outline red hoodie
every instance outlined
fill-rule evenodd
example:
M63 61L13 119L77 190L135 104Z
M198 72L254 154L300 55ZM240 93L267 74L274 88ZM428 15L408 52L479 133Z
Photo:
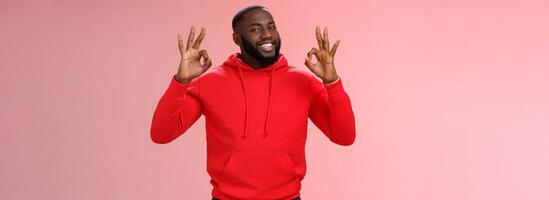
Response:
M173 76L167 89L158 104L153 116L150 135L153 141L160 144L169 143L184 133L201 115L205 116L207 147L207 171L211 178L210 182L213 187L212 196L223 200L244 199L248 200L271 199L290 200L300 195L301 183L306 173L305 148L308 118L333 142L342 145L351 145L355 139L355 130L354 117L349 97L343 88L341 79L332 84L324 84L309 72L288 65L286 59L282 54L276 63L260 69L254 69L238 58L239 53L234 53L221 66L213 68L188 83L177 82Z

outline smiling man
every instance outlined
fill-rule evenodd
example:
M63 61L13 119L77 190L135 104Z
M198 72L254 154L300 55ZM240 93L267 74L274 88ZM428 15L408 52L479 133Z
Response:
M263 6L250 6L242 10L235 15L232 22L233 40L240 48L240 53L234 53L221 65L207 72L212 64L206 50L200 50L200 45L206 35L203 27L195 41L195 29L192 26L186 44L178 37L181 62L167 89L158 104L153 116L150 135L155 143L164 144L172 141L184 133L201 115L205 115L207 147L207 169L213 189L211 193L213 199L232 200L240 199L249 200L293 200L300 199L301 182L306 174L305 146L308 118L333 142L340 145L351 145L355 139L355 122L350 100L335 69L334 58L339 42L338 40L331 48L326 27L321 35L320 27L315 28L319 48L312 48L305 59L305 64L310 72L288 65L286 58L280 53L281 41L273 16ZM316 63L312 60L315 55Z

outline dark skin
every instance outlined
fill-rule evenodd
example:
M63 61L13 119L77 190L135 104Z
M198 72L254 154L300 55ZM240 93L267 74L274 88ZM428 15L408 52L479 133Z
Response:
M252 67L258 69L266 66L268 64L263 63L252 56L244 49L243 38L249 42L258 49L260 44L271 41L277 43L275 44L280 44L280 37L278 32L273 18L271 14L267 11L263 9L255 9L243 15L243 19L239 22L235 31L233 34L233 39L234 43L240 47L241 53L239 58ZM270 57L275 56L275 50L268 52L264 52L260 51L261 54L266 57Z
M267 65L256 59L244 50L243 39L245 39L257 48L263 43L268 42L273 42L280 45L280 37L277 30L272 16L267 10L261 9L255 9L245 14L244 19L239 22L233 36L233 41L241 48L240 59L257 70ZM195 31L193 26L190 33L185 47L184 42L178 33L178 42L181 55L181 61L175 79L181 83L187 83L200 75L210 68L212 64L206 50L200 50L200 45L205 35L205 30L203 27L195 42ZM328 36L328 29L325 27L322 35L318 25L316 28L316 37L318 44L318 48L314 47L308 52L305 60L305 64L309 70L318 77L326 84L330 84L335 82L340 79L335 69L334 57L341 40L338 40L331 48ZM275 56L275 50L270 51L260 51L261 55L266 56ZM313 64L312 57L314 55L317 62Z

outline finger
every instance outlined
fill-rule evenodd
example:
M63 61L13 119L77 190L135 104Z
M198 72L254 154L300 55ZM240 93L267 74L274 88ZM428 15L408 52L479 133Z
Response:
M318 59L319 54L319 50L313 47L307 54L308 58L309 57L314 54Z
M205 59L203 60L207 60L209 57L207 52L204 48L204 50L200 50L199 52L199 56L203 58Z
M193 48L198 50L200 47L201 43L205 36L205 30L206 32L205 28L202 27L199 35L194 43Z
M323 60L322 56L320 54L320 50L316 49L317 48L312 48L311 51L313 52L311 52L314 56L315 54L315 57L317 61L322 60Z
M180 52L183 48L183 44L182 39L180 34L178 32L178 45Z
M206 69L210 66L207 66L209 62L209 65L211 65L211 60L206 50L201 50L199 51L199 55L203 60L204 61L203 64L204 62L203 66L207 68Z
M191 26L190 34L189 34L187 43L186 50L187 50L191 47L193 46L194 35L195 31L194 26Z
M310 69L311 70L313 70L316 64L312 63L312 58L309 56L305 58L305 63L306 67Z
M330 52L330 54L333 58L335 56L337 49L341 41L342 40L337 40L333 47L332 48Z
M321 49L322 51L323 47L322 36L320 32L320 28L318 25L316 28L316 36L320 51Z
M328 30L326 26L324 29L324 35L323 40L324 48L327 52L330 49L329 44L328 34Z
M209 56L205 63L205 65L206 69L204 70L206 70L210 68L212 66L212 62L210 57Z

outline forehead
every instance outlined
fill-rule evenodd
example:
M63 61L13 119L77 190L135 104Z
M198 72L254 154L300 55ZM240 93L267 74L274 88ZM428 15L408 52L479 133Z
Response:
M243 16L242 24L246 26L253 24L259 23L260 24L266 24L274 21L273 17L272 16L269 12L263 9L259 8L260 9L255 9L247 13Z

